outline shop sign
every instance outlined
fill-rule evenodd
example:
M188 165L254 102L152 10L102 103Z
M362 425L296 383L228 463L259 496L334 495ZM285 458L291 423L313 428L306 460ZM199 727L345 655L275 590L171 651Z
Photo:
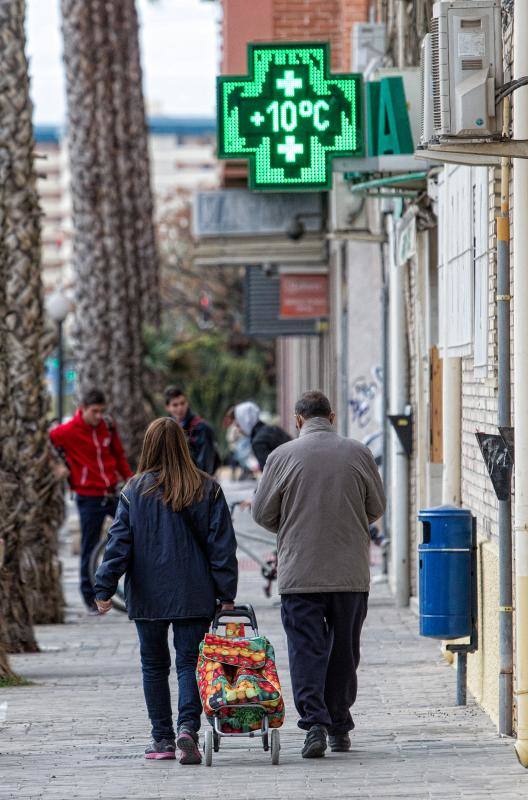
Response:
M367 116L367 143L369 156L398 155L414 153L414 145L403 80L401 76L392 76L369 82L365 85Z
M331 188L332 175L331 160L336 157L359 157L364 155L362 92L362 77L358 74L330 74L330 49L327 43L288 44L248 44L249 76L221 76L217 80L218 134L218 157L226 159L246 158L249 162L249 184L251 189L268 190L323 190Z
M281 274L280 279L280 318L285 319L311 319L325 317L329 315L328 292L328 276L324 274L305 274L294 273L290 274Z

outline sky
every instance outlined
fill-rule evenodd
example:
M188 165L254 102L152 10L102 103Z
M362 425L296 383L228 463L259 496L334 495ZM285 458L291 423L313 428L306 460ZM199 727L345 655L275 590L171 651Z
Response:
M218 38L217 33L218 3L200 0L137 0L141 23L141 38L145 96L150 113L182 116L195 115L215 116L215 79L218 61ZM27 53L30 60L31 91L34 104L34 119L36 123L63 123L66 117L60 22L60 0L27 0Z

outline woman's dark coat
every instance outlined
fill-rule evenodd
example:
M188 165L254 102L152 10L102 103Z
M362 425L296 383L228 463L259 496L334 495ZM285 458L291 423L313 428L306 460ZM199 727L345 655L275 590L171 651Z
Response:
M162 500L160 491L145 495L145 491L152 482L152 476L144 475L132 479L121 494L115 520L111 527L103 561L97 571L95 589L97 599L108 600L115 593L120 577L125 574L125 590L128 614L131 619L170 619L213 618L216 601L229 602L236 598L238 571L236 555L236 540L227 503L220 487L212 480L206 480L203 499L180 512L173 512Z
M267 425L260 420L254 427L250 436L251 444L253 452L259 464L260 469L263 470L268 457L271 452L284 443L291 441L291 437L280 427Z

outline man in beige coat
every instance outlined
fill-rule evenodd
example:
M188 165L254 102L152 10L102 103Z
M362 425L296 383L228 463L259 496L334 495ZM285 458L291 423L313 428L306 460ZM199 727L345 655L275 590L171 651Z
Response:
M356 700L361 628L366 616L370 581L369 560L369 525L384 514L386 500L378 470L370 450L357 441L338 436L333 427L335 416L325 395L312 390L304 394L295 407L296 424L300 433L298 439L280 446L269 456L253 504L253 516L257 523L278 534L278 586L281 597L283 623L287 637L294 701L300 717L298 726L307 732L302 754L306 758L322 757L325 753L328 733L332 751L341 752L351 749L349 732L355 727L349 710Z

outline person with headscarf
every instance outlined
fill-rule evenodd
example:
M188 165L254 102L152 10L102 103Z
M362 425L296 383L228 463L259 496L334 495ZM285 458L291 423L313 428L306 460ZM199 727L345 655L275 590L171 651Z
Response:
M261 410L257 404L251 401L246 401L235 406L234 412L235 422L243 434L249 437L253 452L259 464L260 469L263 470L268 457L271 452L281 445L291 441L291 437L280 427L268 425L260 419Z

